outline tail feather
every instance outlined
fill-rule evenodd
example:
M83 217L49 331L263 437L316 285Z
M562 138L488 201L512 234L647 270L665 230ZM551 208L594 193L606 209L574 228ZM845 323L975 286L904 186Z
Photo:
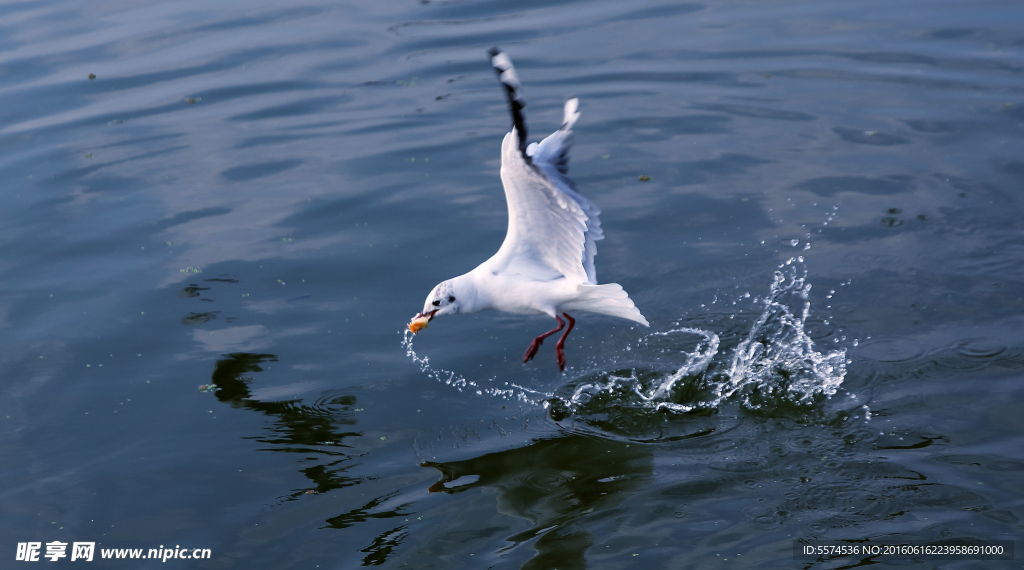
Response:
M588 284L580 285L577 298L562 306L566 310L576 310L608 315L633 321L645 326L649 326L647 319L642 315L624 289L617 283L593 285Z

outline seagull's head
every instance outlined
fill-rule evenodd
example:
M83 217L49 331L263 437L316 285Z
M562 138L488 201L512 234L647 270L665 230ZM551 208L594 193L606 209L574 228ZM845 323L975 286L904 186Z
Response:
M454 278L435 285L426 298L422 312L415 315L408 325L409 331L416 333L425 328L432 319L438 316L460 312L459 298Z

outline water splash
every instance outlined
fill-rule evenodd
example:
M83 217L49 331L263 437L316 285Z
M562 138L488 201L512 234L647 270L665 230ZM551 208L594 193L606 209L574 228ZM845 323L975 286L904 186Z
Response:
M556 409L573 413L592 408L611 405L634 407L642 407L679 412L689 412L697 409L715 407L717 400L684 402L675 397L680 389L685 387L687 381L703 378L719 349L720 338L711 332L689 327L682 327L673 330L651 333L640 340L640 347L650 346L656 341L669 341L672 345L672 352L676 359L681 354L684 359L683 363L673 370L663 371L652 369L650 364L636 366L628 369L606 373L601 372L574 385L571 396L556 396L552 402ZM687 344L686 336L696 337L695 347L682 349Z
M684 360L676 369L666 370L657 362L658 353L645 355L649 361L627 369L598 373L578 381L554 397L553 404L562 414L590 415L611 407L684 413L715 409L730 400L737 400L747 410L760 410L785 406L806 406L833 396L845 378L847 362L845 347L828 350L818 349L806 329L811 310L810 295L811 288L803 258L796 255L777 267L767 296L758 298L744 292L734 305L751 299L760 306L758 316L745 336L730 350L720 351L721 340L717 333L687 326L650 334L640 340L639 349L670 338L676 360L681 356Z
M686 413L716 409L727 401L736 400L747 410L761 410L787 406L808 406L833 396L844 380L848 363L845 348L819 349L806 329L811 312L810 292L811 288L803 256L794 256L777 267L767 294L760 298L746 292L732 304L755 302L759 314L748 331L734 347L723 351L720 335L711 331L684 326L648 334L625 351L635 361L609 371L607 367L581 375L553 394L494 378L479 382L450 371L432 367L428 357L418 355L412 348L412 334L406 333L402 342L407 354L428 377L457 389L550 407L553 416L607 414L610 409Z
M829 398L835 393L845 378L847 362L845 348L828 351L819 351L805 329L811 307L810 298L811 284L807 279L807 270L802 256L788 259L774 274L769 294L762 299L763 311L744 340L735 348L727 375L728 382L722 384L722 397L727 398L742 392L744 405L750 408L760 408L768 401L779 399L799 404L809 404L821 397ZM799 313L794 312L794 304L799 306Z
M547 401L553 394L536 390L508 381L501 381L494 377L482 382L475 381L455 372L433 367L430 363L429 357L419 355L413 348L413 333L404 329L401 344L406 351L406 356L419 366L421 370L427 377L456 389L461 392L469 391L481 396L486 395L511 400L518 400L526 404L547 406Z

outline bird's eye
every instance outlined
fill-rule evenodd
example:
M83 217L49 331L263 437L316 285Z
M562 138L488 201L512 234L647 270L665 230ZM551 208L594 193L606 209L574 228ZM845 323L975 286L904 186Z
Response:
M432 303L433 306L439 306L441 302L440 300L434 300Z
M457 299L453 296L449 296L447 300L448 300L449 303L453 302Z

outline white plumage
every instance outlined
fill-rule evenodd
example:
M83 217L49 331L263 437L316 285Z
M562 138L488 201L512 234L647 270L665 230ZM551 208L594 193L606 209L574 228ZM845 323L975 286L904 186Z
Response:
M578 193L568 175L568 152L572 143L573 128L579 117L578 100L574 98L565 102L562 127L538 143L525 144L526 130L518 76L509 58L495 48L491 52L493 66L505 88L514 126L505 136L501 148L501 174L508 210L508 227L505 239L496 253L471 271L438 284L427 297L423 311L415 317L409 328L415 332L436 316L492 309L521 314L547 314L558 321L559 327L535 338L524 356L524 362L532 358L544 338L561 330L566 326L559 315L566 317L570 324L556 344L559 366L564 369L564 342L575 322L568 311L580 311L604 314L631 320L646 326L648 322L619 284L598 284L594 262L597 240L604 238L599 218L600 211L590 200Z

